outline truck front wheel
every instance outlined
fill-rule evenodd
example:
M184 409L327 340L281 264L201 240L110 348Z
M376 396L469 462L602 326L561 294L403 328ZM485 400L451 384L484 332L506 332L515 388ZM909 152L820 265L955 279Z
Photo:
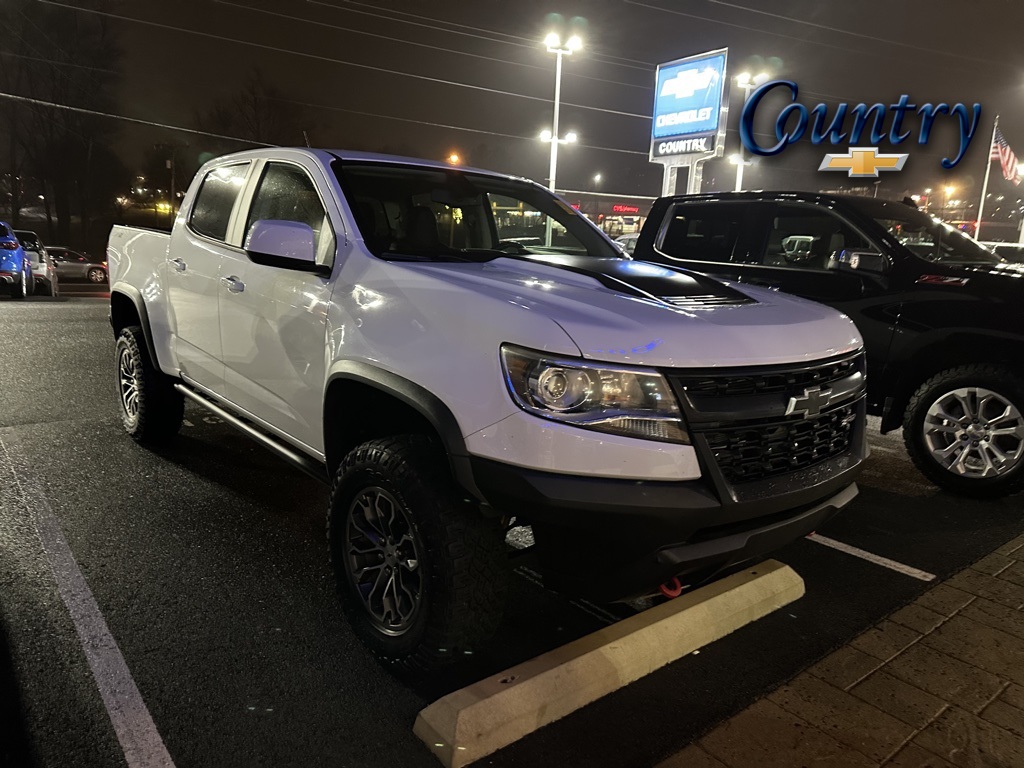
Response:
M172 380L155 367L149 356L142 329L137 326L123 328L117 339L115 350L116 380L117 385L119 409L124 429L136 441L143 444L161 444L173 437L180 429L184 414L184 400L182 395L174 389Z
M333 568L345 612L358 637L382 660L406 671L417 672L435 668L471 652L494 633L502 615L508 567L502 527L484 518L472 503L466 502L450 478L443 452L427 436L407 435L369 441L353 449L342 461L335 477L328 515L328 538Z
M903 432L908 452L919 469L932 481L952 492L975 497L998 497L1024 488L1024 390L1020 377L1001 367L979 364L962 366L941 372L921 385L911 399L905 414Z

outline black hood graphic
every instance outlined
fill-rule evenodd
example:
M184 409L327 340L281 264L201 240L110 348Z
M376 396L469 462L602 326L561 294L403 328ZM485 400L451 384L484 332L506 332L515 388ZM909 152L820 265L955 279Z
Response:
M596 279L609 289L644 298L654 298L675 306L687 307L721 305L732 305L756 303L754 299L712 278L685 269L626 259L546 254L520 258L561 268Z

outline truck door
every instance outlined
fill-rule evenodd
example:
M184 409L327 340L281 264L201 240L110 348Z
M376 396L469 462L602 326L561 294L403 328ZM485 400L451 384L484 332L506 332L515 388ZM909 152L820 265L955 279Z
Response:
M326 323L332 285L329 280L312 273L253 263L243 251L234 251L224 257L219 291L221 336L226 390L229 401L296 445L323 452L323 391L326 373ZM242 243L255 222L262 220L288 220L307 224L314 230L318 263L333 264L337 241L327 205L312 175L319 177L324 189L328 188L319 169L290 161L261 161L255 172L256 181L244 218L239 217L239 235ZM336 220L341 221L335 202L329 203Z
M206 173L188 215L186 225L174 227L165 267L166 282L173 350L179 367L185 377L223 396L223 374L218 303L221 257L237 248L227 243L229 227L252 163L247 162L217 167Z
M900 300L889 288L889 265L882 249L848 221L824 207L799 202L761 203L767 233L763 246L743 268L739 278L741 283L770 287L829 305L847 314L855 323L864 339L868 363L868 382L880 381L898 317Z

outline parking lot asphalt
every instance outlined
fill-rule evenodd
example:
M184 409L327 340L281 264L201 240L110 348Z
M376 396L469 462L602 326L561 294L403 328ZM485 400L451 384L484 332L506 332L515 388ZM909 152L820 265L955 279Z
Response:
M180 439L160 454L139 447L121 433L114 405L111 336L101 295L15 302L0 297L0 393L0 655L0 736L8 765L117 766L127 762L52 567L55 535L65 541L174 766L433 766L435 760L411 733L417 710L447 692L596 629L633 609L627 606L594 606L548 593L521 570L494 647L442 675L413 683L396 678L372 659L345 624L335 598L324 538L325 490L217 420L190 405ZM876 561L804 539L774 555L805 578L807 593L803 599L483 760L490 766L652 766L932 586L1024 531L1020 497L984 502L952 497L931 486L911 467L898 436L871 433L872 450L856 502L817 534L876 557ZM892 568L897 564L925 573L913 575Z

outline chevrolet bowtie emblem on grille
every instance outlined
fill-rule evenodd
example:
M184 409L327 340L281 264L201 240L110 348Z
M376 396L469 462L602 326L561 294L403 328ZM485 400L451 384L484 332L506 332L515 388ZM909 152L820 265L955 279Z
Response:
M821 411L829 404L832 392L831 388L826 387L806 388L800 397L790 397L785 415L799 415L805 418L811 418L820 415Z
M831 170L838 171L846 170L849 177L879 177L879 171L898 171L902 169L909 154L880 154L876 147L860 148L854 147L846 154L827 154L819 167L819 171Z

